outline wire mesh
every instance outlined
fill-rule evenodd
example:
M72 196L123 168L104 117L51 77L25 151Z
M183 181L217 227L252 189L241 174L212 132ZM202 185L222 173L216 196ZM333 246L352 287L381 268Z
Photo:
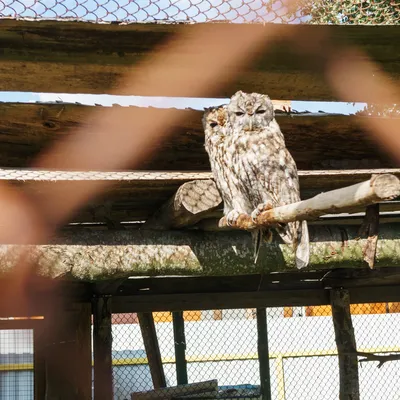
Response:
M6 400L16 399L21 400L33 400L34 396L33 350L33 330L27 329L20 329L16 330L10 329L0 330L0 398Z
M288 8L283 0L272 1L250 0L215 1L207 0L146 0L136 1L128 0L122 1L106 0L3 0L0 3L0 17L10 17L52 19L69 19L102 22L140 22L171 21L204 22L211 21L250 22L301 23L389 24L398 23L400 19L400 3L396 1L342 1L322 0L318 1L304 0L296 0Z
M174 394L173 398L236 398L257 399L261 398L259 361L257 347L258 336L255 310L251 309L186 311L183 314L184 326L184 354L186 365L179 365L179 356L175 348L176 340L173 327L173 313L157 312L153 314L167 387L174 387L179 384L190 384ZM268 308L267 312L271 391L273 399L285 400L318 399L337 399L339 391L339 370L337 350L330 306L306 306L300 307ZM144 344L136 314L120 314L113 317L114 398L118 400L163 397L162 393L153 390L153 384ZM372 304L353 304L351 310L358 351L383 354L400 352L400 335L397 328L400 321L400 303L376 303ZM362 399L395 398L398 392L398 365L395 360L378 369L375 362L359 362L360 393ZM215 387L207 392L194 395L186 392L192 383L204 382ZM179 368L186 368L187 382L179 382Z

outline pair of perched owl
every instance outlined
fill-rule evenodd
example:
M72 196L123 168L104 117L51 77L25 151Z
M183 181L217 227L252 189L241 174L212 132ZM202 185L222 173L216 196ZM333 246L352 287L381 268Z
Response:
M232 96L228 105L206 109L202 120L205 133L205 147L209 156L211 167L216 183L224 202L224 214L229 224L233 224L240 214L249 214L254 220L262 210L293 203L300 201L300 194L299 183L296 165L285 145L284 137L275 118L273 104L268 96L256 93L249 94L239 91ZM307 223L303 222L292 222L275 228L285 243L294 245L296 256L296 266L301 269L309 264L309 239ZM257 259L262 236L267 240L271 239L271 232L267 229L253 231L255 243L255 262Z

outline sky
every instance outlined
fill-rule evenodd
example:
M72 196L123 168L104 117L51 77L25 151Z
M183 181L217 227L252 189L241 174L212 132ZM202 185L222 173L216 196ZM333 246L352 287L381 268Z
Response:
M99 104L105 106L110 106L117 104L124 106L134 105L147 107L148 106L163 108L175 107L176 108L191 108L201 110L205 107L216 106L222 104L227 103L229 99L217 98L174 98L152 97L128 96L97 95L87 94L44 93L20 92L0 92L0 102L22 102L26 103L33 102L52 102L56 101L71 102L76 102L88 105ZM326 102L296 101L292 101L292 109L300 112L307 111L316 113L321 111L329 113L351 114L365 107L365 103Z

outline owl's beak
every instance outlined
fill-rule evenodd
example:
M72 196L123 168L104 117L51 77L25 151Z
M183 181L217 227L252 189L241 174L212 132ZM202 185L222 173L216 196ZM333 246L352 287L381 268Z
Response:
M253 129L253 114L251 113L247 113L245 117L245 125L244 129L247 131L252 131Z

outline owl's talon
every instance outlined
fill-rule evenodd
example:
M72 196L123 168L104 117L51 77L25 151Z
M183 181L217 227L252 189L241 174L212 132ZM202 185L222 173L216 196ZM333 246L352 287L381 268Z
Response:
M235 210L231 210L226 216L227 225L230 226L235 226L239 217L241 213L239 211Z
M253 222L254 222L255 224L256 220L262 212L267 211L273 208L272 204L270 203L260 203L252 213L251 216Z

